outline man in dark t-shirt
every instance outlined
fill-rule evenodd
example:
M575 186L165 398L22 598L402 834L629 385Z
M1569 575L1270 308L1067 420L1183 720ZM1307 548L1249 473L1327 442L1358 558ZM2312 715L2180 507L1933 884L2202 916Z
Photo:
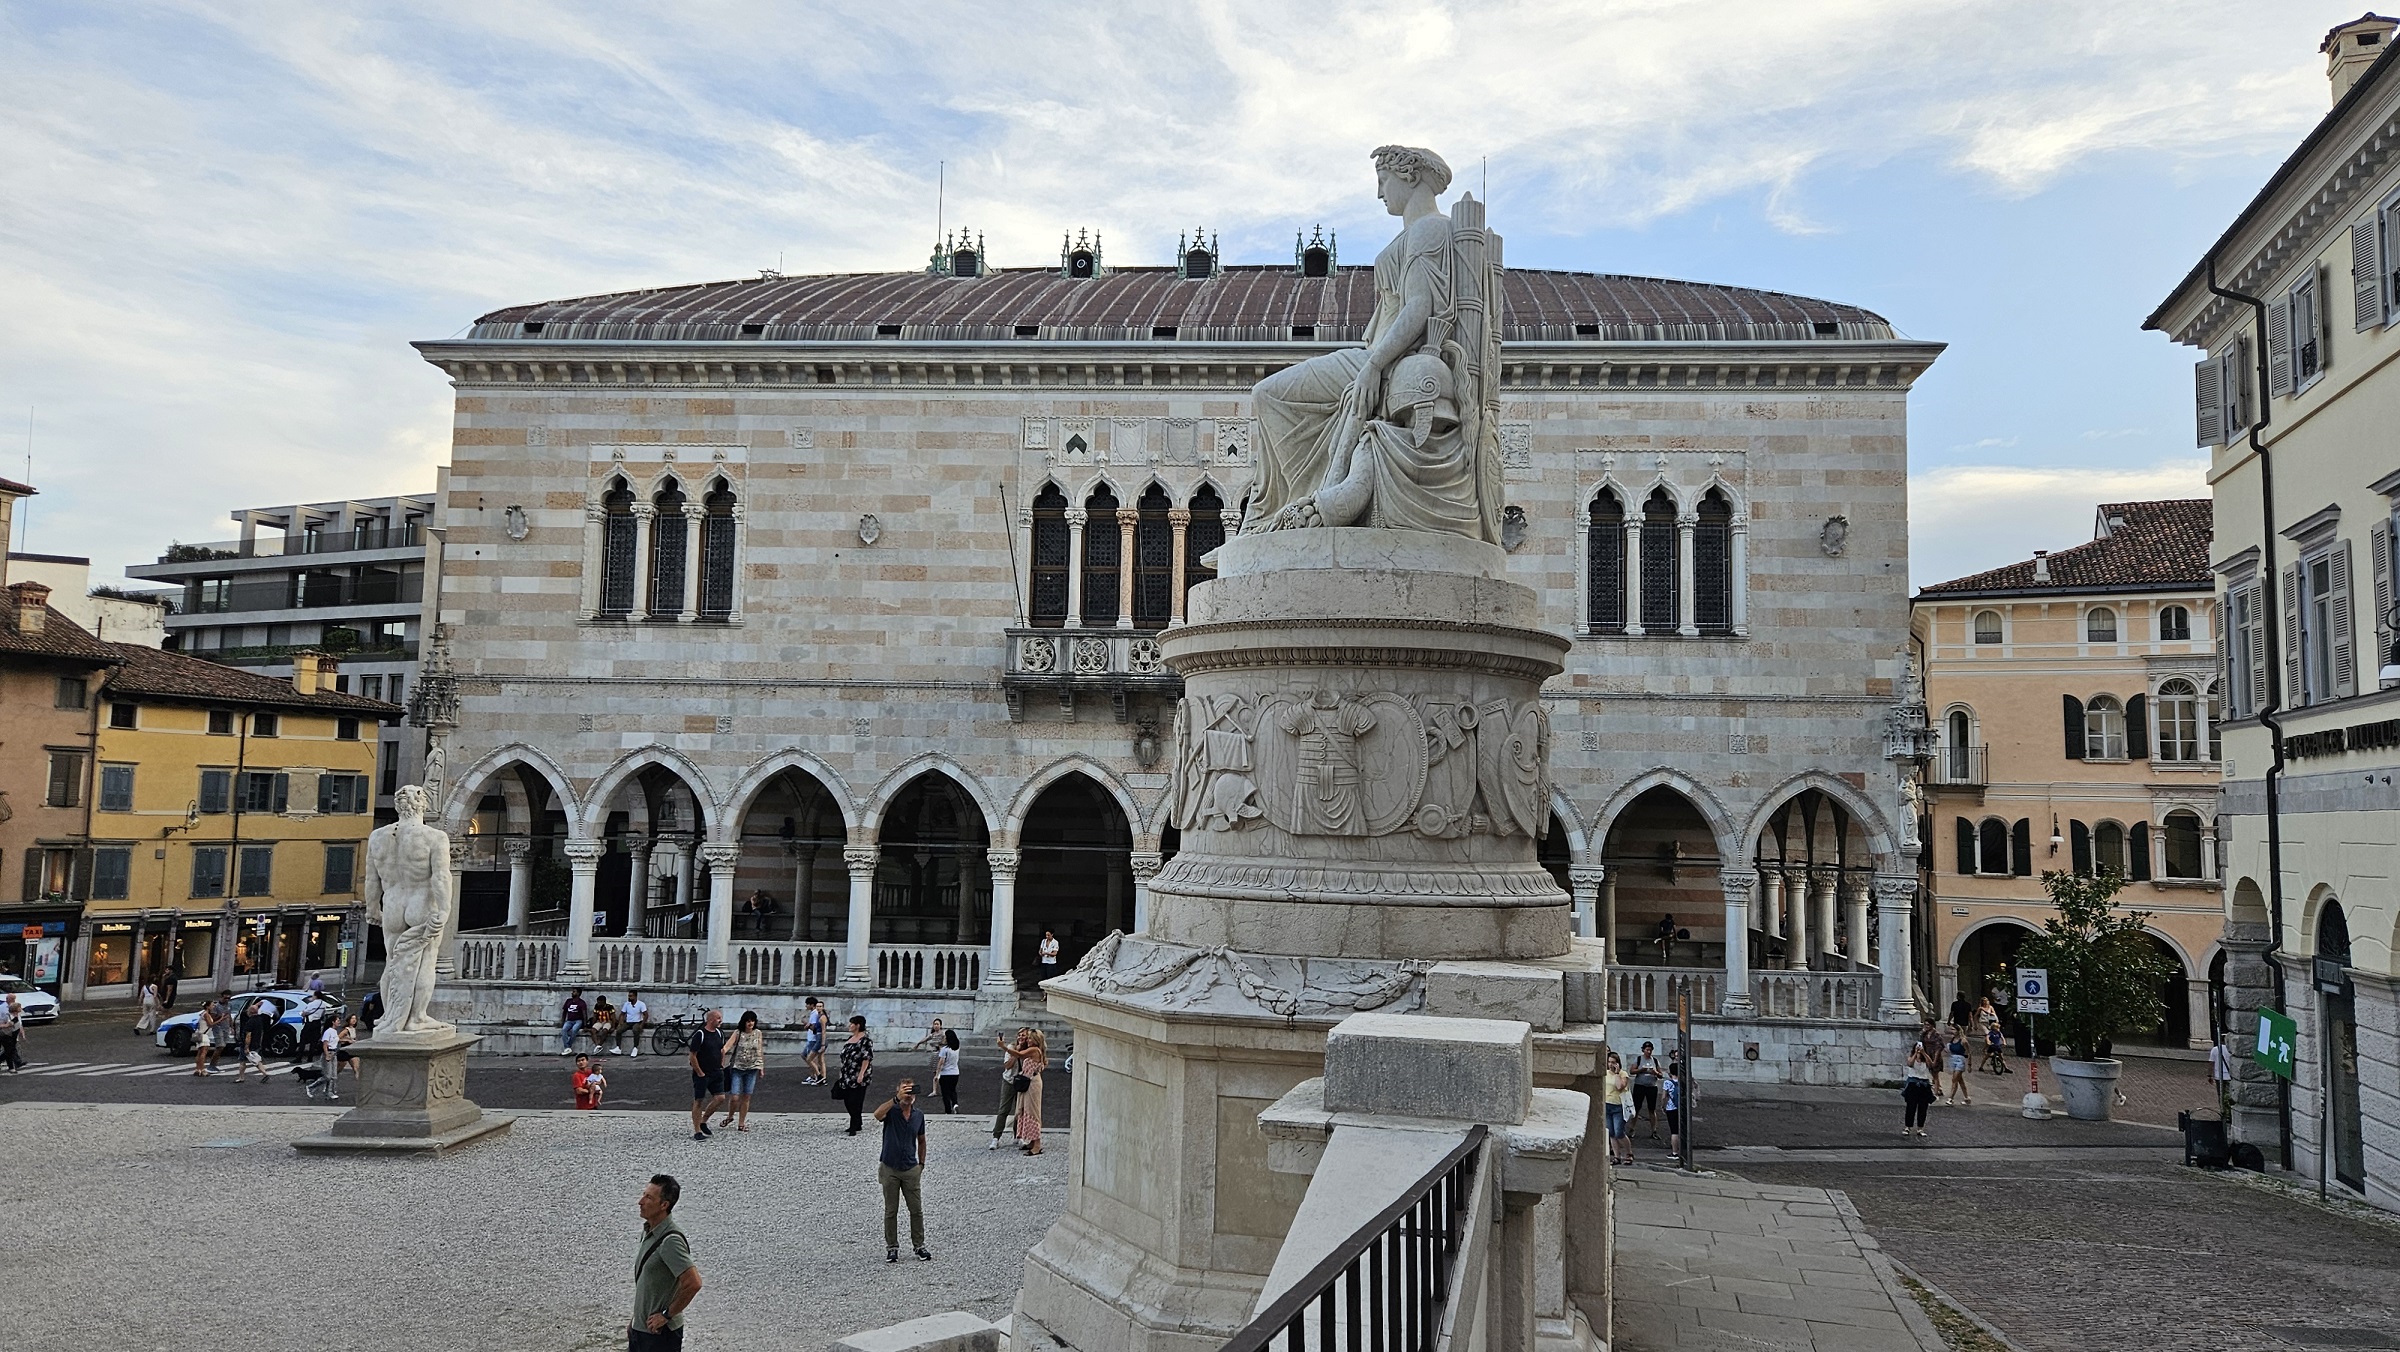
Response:
M926 1153L926 1127L924 1114L916 1105L915 1081L903 1078L897 1085L894 1098L874 1110L873 1117L883 1125L878 1174L884 1197L884 1235L887 1245L887 1262L899 1261L897 1218L899 1202L905 1197L910 1215L911 1240L916 1257L929 1261L933 1256L926 1246L921 1194L921 1182Z
M692 1076L694 1102L692 1112L693 1140L708 1140L712 1134L707 1124L709 1115L724 1104L726 1093L726 1080L723 1063L724 1037L721 1029L722 1011L713 1009L707 1012L701 1028L688 1045L688 1059Z

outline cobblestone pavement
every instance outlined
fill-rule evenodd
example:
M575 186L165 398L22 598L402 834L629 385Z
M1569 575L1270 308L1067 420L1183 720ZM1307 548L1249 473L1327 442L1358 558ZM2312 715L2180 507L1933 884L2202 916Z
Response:
M27 1071L19 1075L0 1074L0 1103L32 1100L172 1103L199 1106L254 1104L293 1106L303 1102L299 1084L279 1074L267 1084L234 1084L232 1074L197 1080L189 1074L190 1059L171 1056L131 1030L131 1016L116 1010L79 1010L29 1031L26 1038ZM468 1095L484 1106L509 1109L572 1108L571 1059L554 1053L546 1056L478 1056L470 1059ZM683 1056L599 1057L608 1079L610 1107L689 1110L690 1084ZM797 1057L774 1054L753 1101L756 1111L814 1113L847 1111L822 1087L801 1085L805 1073ZM959 1117L982 1114L987 1128L1002 1096L998 1079L999 1055L987 1037L968 1037L962 1055ZM904 1045L880 1047L874 1084L885 1091L903 1075L916 1078L927 1100L938 1100L929 1072L929 1052L910 1050ZM1045 1075L1044 1120L1048 1128L1068 1125L1072 1079L1062 1065Z
M1058 1134L1040 1158L986 1149L974 1124L936 1117L924 1190L934 1261L885 1264L873 1135L847 1139L818 1116L757 1117L750 1134L693 1143L662 1113L534 1113L522 1114L510 1133L434 1159L298 1156L288 1141L320 1130L335 1110L22 1103L0 1105L0 1139L10 1142L10 1240L0 1282L10 1352L212 1347L359 1352L430 1348L501 1351L622 1348L639 1189L652 1172L674 1172L685 1186L679 1214L707 1283L690 1314L693 1345L713 1349L814 1350L850 1332L954 1308L1002 1319L1013 1301L1026 1253L1063 1207L1067 1136Z
M1897 1096L1887 1091L1785 1090L1750 1100L1720 1099L1717 1128L1734 1148L1703 1153L1701 1164L1759 1183L1828 1188L1845 1195L1883 1249L2029 1352L2114 1348L2166 1352L2323 1347L2400 1347L2400 1224L2320 1209L2281 1186L2254 1176L2206 1173L2181 1166L2179 1139L2155 1126L2024 1121L2001 1109L1934 1109L1932 1137L1904 1141L1884 1118ZM1874 1139L1841 1140L1840 1124L1861 1114L1878 1125Z
M1764 1348L1862 1352L1940 1352L1946 1346L1844 1203L1816 1187L1777 1186L1635 1168L1616 1172L1617 1259L1613 1319L1619 1352L1683 1352L1687 1349Z

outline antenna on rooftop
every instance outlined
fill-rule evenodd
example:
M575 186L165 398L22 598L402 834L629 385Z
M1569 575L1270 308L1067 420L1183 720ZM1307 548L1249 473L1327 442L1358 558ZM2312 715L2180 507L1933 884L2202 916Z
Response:
M944 211L946 192L946 161L937 161L937 240L941 239L944 226Z

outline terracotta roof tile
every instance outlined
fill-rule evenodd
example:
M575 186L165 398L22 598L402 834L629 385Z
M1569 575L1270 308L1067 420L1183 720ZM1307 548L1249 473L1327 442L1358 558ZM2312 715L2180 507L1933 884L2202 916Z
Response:
M0 588L0 657L17 657L72 661L92 666L114 665L118 660L114 645L102 642L53 607L43 606L46 618L41 634L27 635L18 631L19 593Z
M406 712L399 705L355 695L329 692L312 695L301 695L288 680L264 676L190 656L128 644L107 644L124 662L105 684L104 693L111 696L140 696L355 714L376 719L396 719Z
M1370 267L1340 267L1327 277L1305 278L1288 266L1239 265L1204 279L1186 279L1165 266L1110 269L1098 278L1068 279L1054 269L997 270L975 279L904 273L773 276L572 298L496 310L477 319L470 336L480 339L715 341L1011 340L1026 326L1043 340L1151 341L1166 327L1177 341L1291 341L1293 326L1313 326L1318 341L1356 341L1376 305ZM1791 341L1892 338L1884 318L1856 306L1763 290L1684 281L1580 272L1509 269L1503 337L1513 341Z
M2035 580L2033 559L1921 588L1918 596L1949 596L2057 591L2213 589L2210 559L2213 511L2209 498L2101 504L2094 541L2046 555L2047 581Z

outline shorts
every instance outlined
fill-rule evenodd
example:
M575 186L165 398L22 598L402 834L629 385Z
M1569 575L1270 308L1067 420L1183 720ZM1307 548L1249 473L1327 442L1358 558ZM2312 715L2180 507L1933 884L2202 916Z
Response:
M820 1033L812 1032L804 1037L803 1051L804 1055L814 1055L822 1052L824 1047L824 1039Z
M1638 1113L1654 1106L1658 1098L1658 1088L1654 1085L1643 1085L1638 1083L1632 1086L1633 1110Z
M1670 1135L1680 1135L1680 1126L1682 1111L1679 1107L1664 1110L1663 1115L1667 1125Z
M721 1070L715 1073L706 1075L696 1074L692 1075L693 1097L696 1102L725 1093L725 1073Z
M736 1095L749 1095L754 1093L762 1072L758 1070L733 1069L726 1072L727 1092Z
M1966 1057L1960 1053L1953 1053L1948 1055L1946 1064L1949 1071L1954 1072L1963 1072L1966 1068Z
M1613 1138L1624 1138L1627 1133L1627 1120L1625 1110L1621 1104L1611 1103L1605 1105L1606 1129L1607 1135Z

